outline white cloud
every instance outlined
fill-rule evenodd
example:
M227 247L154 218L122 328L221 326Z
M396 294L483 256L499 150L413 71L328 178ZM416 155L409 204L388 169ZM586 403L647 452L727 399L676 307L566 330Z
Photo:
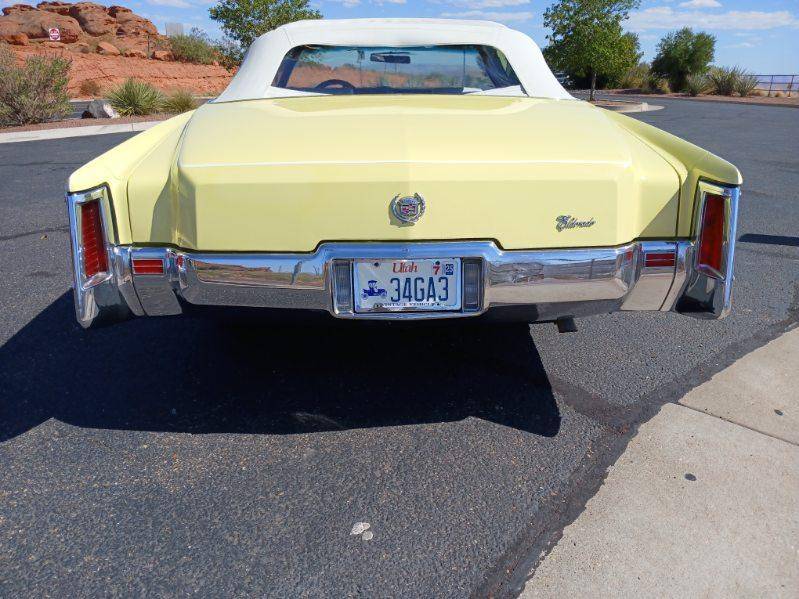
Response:
M376 4L380 5L387 4L405 4L407 0L371 0Z
M718 8L722 6L718 0L689 0L679 4L680 7L685 8Z
M447 4L450 4L456 7L472 9L501 8L515 6L520 6L529 4L531 0L445 0Z
M750 42L747 41L736 44L724 46L727 48L753 48L757 46L757 44Z
M459 12L447 12L439 14L442 17L448 18L471 19L478 19L495 21L507 23L512 22L526 21L531 19L536 15L532 12L527 11L513 12L498 12L474 10Z
M699 11L685 11L675 10L670 7L661 6L646 9L632 13L626 24L627 28L636 31L652 29L672 29L684 27L690 27L703 30L763 30L784 27L799 28L799 19L787 11L731 11L720 13L710 13Z
M340 3L345 8L352 8L359 5L360 4L360 0L328 0L326 1L331 2Z
M146 0L148 4L178 8L190 8L192 5L184 0Z

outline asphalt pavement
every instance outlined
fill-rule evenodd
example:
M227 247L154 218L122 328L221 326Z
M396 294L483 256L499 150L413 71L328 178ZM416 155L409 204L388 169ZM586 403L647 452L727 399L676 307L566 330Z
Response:
M559 334L553 325L473 326L237 326L196 319L141 319L98 331L82 332L73 319L63 187L68 173L130 135L126 134L0 145L0 580L0 596L101 594L105 595L418 596L517 595L530 571L580 512L641 423L728 364L780 334L797 320L797 281L799 277L799 109L658 100L666 109L634 116L700 144L735 163L744 174L733 314L723 321L701 321L671 314L625 313L578 320L578 333ZM358 522L369 522L371 535L350 533Z

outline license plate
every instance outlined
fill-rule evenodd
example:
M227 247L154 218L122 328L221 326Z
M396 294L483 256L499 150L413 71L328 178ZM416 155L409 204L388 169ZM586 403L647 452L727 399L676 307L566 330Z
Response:
M419 260L362 259L354 261L353 272L355 307L355 312L428 311L453 311L461 309L461 259L425 259Z

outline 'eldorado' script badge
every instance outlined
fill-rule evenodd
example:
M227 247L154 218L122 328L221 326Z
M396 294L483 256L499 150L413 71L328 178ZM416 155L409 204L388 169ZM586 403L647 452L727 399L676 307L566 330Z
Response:
M425 212L425 201L417 192L412 196L400 196L399 194L392 199L390 207L392 212L396 218L403 222L410 223L414 223L418 221Z
M561 215L556 218L556 223L555 227L558 232L560 232L566 229L581 228L587 228L593 226L596 222L593 217L581 221L570 215Z

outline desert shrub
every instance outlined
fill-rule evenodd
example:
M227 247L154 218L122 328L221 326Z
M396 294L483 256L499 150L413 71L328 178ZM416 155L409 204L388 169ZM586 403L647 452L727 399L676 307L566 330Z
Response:
M188 34L182 35L176 35L169 38L170 48L172 54L177 61L199 64L210 64L217 59L217 52L205 33L199 29L193 28Z
M224 38L218 41L214 45L220 65L229 70L239 67L243 61L244 53L240 45L230 38Z
M79 87L79 91L82 96L89 97L94 97L100 95L101 89L99 83L95 80L88 79L81 82Z
M708 72L708 77L711 93L715 95L731 96L735 93L740 71L737 67L714 67Z
M18 67L12 52L0 44L0 124L13 126L37 123L64 117L71 111L67 92L68 76L71 61L59 57L31 56L27 58L22 66Z
M162 108L163 111L169 113L183 113L195 109L197 104L193 96L189 91L183 90L177 90L172 93L163 101Z
M742 97L746 97L752 94L757 87L759 82L755 75L743 70L739 72L735 85L735 91Z
M671 92L668 80L653 73L650 73L646 80L644 87L644 91L648 93L667 94Z
M689 75L686 79L684 90L691 96L696 96L707 91L710 87L707 76L703 74L699 74L695 75Z
M649 64L642 62L628 70L626 74L620 79L620 87L626 89L644 89L650 73Z
M107 95L112 106L121 116L144 115L155 113L160 110L164 100L163 94L148 83L134 79L127 79L126 81L114 89Z
M774 92L774 97L779 98L787 97L786 96L785 92L779 91L775 93Z

